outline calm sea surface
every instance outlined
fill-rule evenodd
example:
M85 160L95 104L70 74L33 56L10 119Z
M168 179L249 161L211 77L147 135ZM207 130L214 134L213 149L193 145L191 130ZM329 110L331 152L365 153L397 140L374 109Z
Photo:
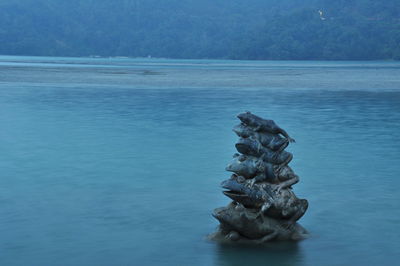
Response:
M132 59L123 58L102 59L1 56L0 64L0 265L258 265L397 265L400 255L400 62L273 62L190 60ZM312 233L310 239L297 243L276 243L261 247L222 246L206 240L207 234L213 232L218 223L210 214L214 208L226 205L230 202L221 192L219 183L230 176L224 169L231 158L237 138L230 129L239 122L235 115L246 110L274 120L298 141L287 148L295 155L291 165L302 181L293 188L298 197L309 199L310 207L300 223Z

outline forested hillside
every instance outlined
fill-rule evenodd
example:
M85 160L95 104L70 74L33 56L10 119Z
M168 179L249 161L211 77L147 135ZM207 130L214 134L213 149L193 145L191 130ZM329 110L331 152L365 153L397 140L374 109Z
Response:
M295 59L360 60L387 59L400 59L400 0L371 1L367 0L165 0L0 0L0 54L70 56L115 56L189 58L275 59Z

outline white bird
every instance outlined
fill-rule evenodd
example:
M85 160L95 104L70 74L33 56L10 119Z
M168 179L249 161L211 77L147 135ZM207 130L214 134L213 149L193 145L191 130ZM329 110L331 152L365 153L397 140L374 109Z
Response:
M323 11L322 10L318 10L320 17L321 20L325 20L325 18L323 16Z

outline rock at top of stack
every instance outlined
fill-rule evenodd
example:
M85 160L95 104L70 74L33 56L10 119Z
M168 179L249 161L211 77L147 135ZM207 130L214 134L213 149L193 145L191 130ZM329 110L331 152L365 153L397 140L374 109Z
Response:
M281 134L290 142L295 142L295 140L290 137L285 130L284 130L278 126L276 124L273 120L269 120L263 119L249 112L244 112L246 113L242 113L237 116L241 121L244 124L254 129L255 132L261 132L275 134Z

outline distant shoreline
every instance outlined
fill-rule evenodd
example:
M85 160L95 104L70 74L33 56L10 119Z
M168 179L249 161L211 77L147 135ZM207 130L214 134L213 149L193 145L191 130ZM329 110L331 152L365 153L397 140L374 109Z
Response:
M224 61L228 60L233 61L252 61L256 62L269 61L304 62L310 61L311 62L373 62L400 62L400 59L250 59L242 58L244 59L234 58L198 58L160 57L150 57L118 56L109 56L91 55L75 56L53 55L41 55L19 54L0 54L0 57L25 57L60 58L68 58L91 59L111 59L150 60L214 60L218 61L219 60Z

